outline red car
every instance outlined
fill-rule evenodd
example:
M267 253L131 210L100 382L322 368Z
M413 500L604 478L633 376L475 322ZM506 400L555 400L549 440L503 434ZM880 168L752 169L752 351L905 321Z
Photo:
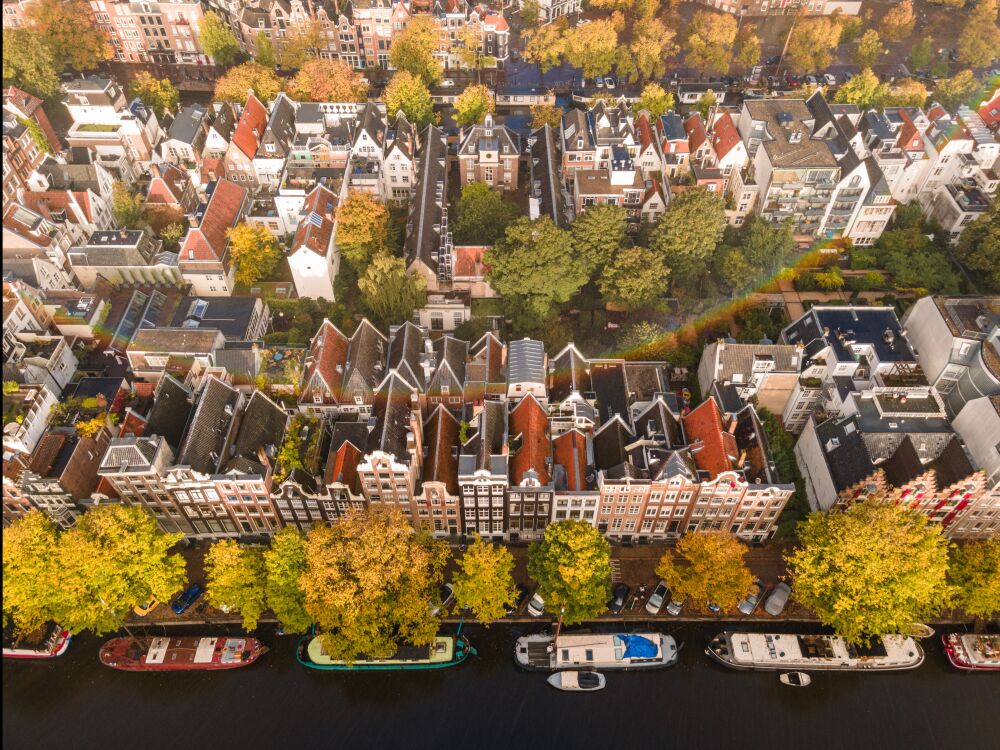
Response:
M786 84L791 88L798 88L802 86L801 80L798 76L792 75L788 75L786 78Z

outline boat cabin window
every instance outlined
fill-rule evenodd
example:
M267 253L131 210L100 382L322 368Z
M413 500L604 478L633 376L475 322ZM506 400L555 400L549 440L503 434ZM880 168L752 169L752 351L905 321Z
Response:
M741 643L741 647L743 652L749 652L750 650L749 644L745 641Z
M586 661L591 662L594 660L593 650L591 649L586 649L585 652L585 657Z
M567 649L562 649L562 660L568 662L570 657L569 656L569 650Z

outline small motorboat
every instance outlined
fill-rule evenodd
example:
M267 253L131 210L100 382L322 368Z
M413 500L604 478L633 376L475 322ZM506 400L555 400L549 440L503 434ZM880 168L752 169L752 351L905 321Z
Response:
M547 678L547 682L552 686L562 691L596 691L604 688L606 683L604 675L595 671L564 671L554 673Z
M934 636L935 632L933 628L923 623L910 623L906 629L905 634L917 639L925 639Z
M811 678L807 673L795 671L797 672L782 673L779 677L780 682L783 684L796 687L805 687L811 684Z

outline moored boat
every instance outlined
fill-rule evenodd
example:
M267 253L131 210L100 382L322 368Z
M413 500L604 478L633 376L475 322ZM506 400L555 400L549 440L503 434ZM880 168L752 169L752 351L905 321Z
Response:
M811 685L811 678L807 673L801 672L789 672L787 673L782 673L779 677L779 681L783 684L796 687L805 687Z
M1000 635L960 633L942 635L945 652L952 665L959 669L970 671L1000 671Z
M313 669L339 671L372 671L437 669L450 667L461 663L476 652L464 636L437 636L431 644L423 646L401 646L392 656L385 658L369 658L362 655L351 663L330 657L323 647L321 638L311 635L300 638L296 652L296 659L302 665Z
M905 629L905 635L908 635L916 639L924 639L933 637L935 632L932 627L922 623L912 623Z
M589 670L581 671L562 671L551 674L546 680L549 684L559 690L571 692L585 692L601 690L606 686L606 679L601 673Z
M826 635L770 634L726 631L716 636L706 649L706 654L728 667L743 670L786 670L800 668L809 670L854 671L893 671L914 669L924 661L924 650L911 636L887 635L875 640L870 647L856 646L837 636Z
M517 639L514 652L516 665L524 669L534 671L549 671L571 669L591 669L624 670L661 668L673 665L678 660L678 648L674 637L661 633L650 632L633 634L561 634L557 637L542 634L524 636Z
M66 652L72 639L71 633L52 621L30 633L19 637L15 635L12 626L5 627L3 631L3 641L2 654L4 658L29 659L47 659L60 656Z
M166 671L221 670L244 667L254 662L268 650L258 639L246 637L123 637L109 640L102 645L99 655L100 661L105 665L122 671Z

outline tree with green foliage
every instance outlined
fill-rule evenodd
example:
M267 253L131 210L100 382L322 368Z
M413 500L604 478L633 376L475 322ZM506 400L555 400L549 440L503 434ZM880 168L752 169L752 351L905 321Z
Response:
M798 601L817 615L822 622L851 643L867 643L873 637L906 631L909 625L932 616L950 601L952 590L947 580L949 545L937 524L933 524L920 512L876 497L854 504L844 511L811 514L798 528L800 546L785 558L793 578L793 594Z
M563 35L565 60L572 66L580 68L584 77L591 78L609 73L617 58L619 50L618 43L618 33L612 21L608 19L600 19L565 31Z
M877 31L873 29L868 29L861 37L853 56L855 63L863 68L869 68L880 60L886 51L882 44L881 39Z
M602 295L606 300L623 306L629 310L635 310L655 305L667 292L669 271L663 267L661 256L656 252L644 247L624 247L618 251L612 261L605 267L598 280L598 286Z
M956 252L957 256L978 282L983 283L988 291L1000 292L1000 210L995 203L987 212L965 228L960 236Z
M3 70L2 75L4 83L12 83L27 92L44 99L52 98L60 92L60 80L59 75L62 62L39 32L27 27L3 28Z
M640 98L637 107L637 111L645 110L649 112L651 120L655 122L660 116L673 109L675 105L675 100L673 94L665 89L657 83L653 82L647 84L642 90Z
M713 259L713 268L715 275L725 283L734 297L745 287L755 282L753 270L742 248L721 244L716 249Z
M541 10L538 0L523 0L520 11L522 25L524 29L533 29L538 26L541 18Z
M266 610L265 595L266 572L262 552L258 547L241 545L231 538L214 541L205 557L206 595L210 605L226 612L235 611L241 614L243 628L249 632L255 629L261 615Z
M547 124L552 128L557 130L561 125L564 112L559 106L543 103L530 106L531 122L531 126L532 130L540 128Z
M658 324L648 321L637 321L637 322L626 325L617 339L617 346L619 350L625 352L639 350L656 342L666 336L666 330Z
M570 229L574 249L587 263L588 277L592 278L611 262L618 252L629 244L628 233L628 215L624 207L611 204L602 204L589 207L575 218ZM662 262L659 266L662 270Z
M879 106L888 94L888 87L880 81L870 67L866 67L849 81L839 87L834 97L836 103L856 104L863 109Z
M186 576L185 561L179 554L168 552L182 538L182 534L166 534L159 530L153 517L140 507L111 504L96 506L83 514L75 526L62 534L58 547L58 564L61 570L61 596L57 606L58 622L73 634L90 629L98 635L120 629L125 615L135 606L153 599L167 601L183 587Z
M995 57L1000 46L1000 27L997 23L998 6L1000 0L979 0L967 14L957 45L959 60L964 64L974 67L988 67Z
M627 53L630 57L631 65L640 81L648 81L662 78L666 72L666 61L679 50L674 40L674 31L656 18L650 18L633 26L633 38L628 47Z
M385 204L375 198L370 193L352 192L338 205L335 242L340 254L360 274L364 272L373 257L378 253L387 250L389 246L389 212Z
M666 211L652 231L650 239L651 248L657 251L671 271L671 282L684 285L699 277L704 270L722 236L726 224L725 209L722 201L718 196L704 188L700 187L682 191L670 203Z
M988 539L969 541L953 549L949 570L949 578L956 590L956 604L969 616L988 619L995 618L1000 614L1000 539L994 537Z
M761 42L754 24L747 23L740 28L736 36L734 62L741 71L750 71L761 62Z
M402 111L409 122L421 130L437 120L434 110L434 103L428 87L420 77L404 70L395 73L384 91L384 97L389 118L394 118L397 112Z
M905 229L895 229L883 232L874 247L881 267L893 274L893 284L896 289L926 290L925 293L957 294L959 290L959 279L952 267L946 253L929 239L919 225Z
M845 283L842 273L839 268L835 266L831 266L826 271L818 271L813 274L814 281L819 290L830 292L837 291L843 288Z
M359 72L354 70L346 62L334 59L312 58L304 63L289 83L289 95L298 100L324 102L363 102L367 99L369 84L366 78Z
M558 613L561 621L569 625L593 618L605 611L609 594L611 572L609 543L597 529L587 522L576 520L562 520L549 524L545 529L542 540L531 545L528 555L528 574L539 584L538 593L544 599L546 610L551 613Z
M267 604L287 632L300 633L306 632L313 621L305 609L305 597L300 581L307 569L306 546L305 537L294 526L286 526L277 532L272 539L270 545L263 553L266 577L265 592Z
M353 511L333 526L314 526L305 544L307 568L298 582L305 594L305 608L318 627L324 649L331 658L352 661L362 655L375 658L392 656L402 644L429 645L437 634L440 621L432 613L427 603L438 600L438 589L448 551L447 545L425 532L415 532L398 508L372 508L369 512Z
M94 16L86 0L35 0L24 8L29 28L39 33L52 54L59 62L59 66L67 65L80 72L95 70L101 64L113 58L114 51L108 34L96 25Z
M456 124L462 127L483 123L487 115L494 113L496 108L494 97L490 88L479 84L473 84L466 87L454 102Z
M474 182L464 186L456 207L456 218L453 230L454 241L458 244L467 245L493 245L503 238L507 227L518 218L519 213L515 204L507 199L498 191L492 190L486 183Z
M556 226L549 217L544 216L534 220L522 217L508 226L504 238L485 254L485 264L488 268L487 277L493 289L524 314L539 323L551 317L556 305L566 302L587 282L589 275L585 262L574 249L570 233Z
M795 24L788 42L786 61L793 69L805 71L812 70L825 70L830 64L833 51L841 41L841 27L837 20L827 16L801 18Z
M236 268L235 283L249 286L270 275L282 258L283 253L276 237L264 226L243 222L226 231L229 242L229 255Z
M440 62L434 57L438 44L438 30L435 20L430 14L415 15L410 19L403 31L394 38L389 53L390 64L395 70L407 72L421 79L426 86L433 86L440 83L443 76Z
M247 62L229 70L217 80L213 99L245 104L248 96L248 91L252 90L254 94L265 105L275 98L283 90L284 84L282 79L278 77L273 69L266 68L255 62Z
M152 108L158 118L163 118L166 113L174 113L178 107L180 95L178 90L168 78L158 78L145 71L140 71L132 80L129 87L131 95L140 99L143 103Z
M308 61L318 59L320 52L326 45L323 27L319 21L308 21L289 27L285 41L280 53L280 61L284 67L297 70L303 67Z
M255 39L254 50L255 48L254 60L260 65L266 68L275 68L277 64L277 58L275 48L268 35L264 30L258 30Z
M544 82L544 74L559 65L566 50L566 25L564 17L550 23L524 32L525 42L523 52L523 57L526 62L535 64L539 71L540 82Z
M929 91L923 83L915 79L907 78L894 81L889 87L881 101L882 106L887 107L895 106L900 107L923 107L929 96Z
M179 222L175 222L169 224L158 233L158 236L164 245L164 249L174 253L178 249L180 240L184 235L187 229L186 224Z
M134 194L121 182L114 182L112 193L112 214L117 227L121 229L137 229L143 224L144 205L142 197L138 194Z
M694 69L723 73L727 71L733 59L733 49L737 34L737 20L732 15L703 10L697 10L688 26L684 43L686 64Z
M714 603L724 610L734 610L741 599L748 594L753 583L753 577L744 560L747 549L735 536L722 533L686 533L677 543L675 550L666 550L655 571L668 585L675 599L686 602L688 606L707 612L707 604Z
M961 104L970 102L978 88L978 83L972 71L967 69L960 72L949 78L943 79L937 82L934 94L938 102L949 111L955 111Z
M861 34L864 29L865 20L859 16L845 16L838 10L831 14L831 18L836 20L836 24L839 28L839 45L849 44L857 39Z
M880 27L887 39L899 41L907 37L913 32L916 20L913 8L912 0L902 0L888 10L881 20Z
M387 251L380 251L373 257L364 274L358 278L358 286L364 306L378 322L385 326L402 323L409 319L414 309L421 307L426 303L426 281L423 276L407 273L404 259L390 255Z
M934 51L933 42L929 37L925 37L916 42L911 49L907 59L910 66L915 70L921 70L927 67L934 60Z
M216 64L223 66L229 66L234 64L241 54L239 43L227 24L213 11L206 11L199 22L199 40L202 50L211 57Z
M58 531L48 516L35 509L3 528L3 626L12 623L16 635L28 635L59 614L59 605L63 595L61 589L61 573L58 566Z
M708 89L701 95L695 105L695 108L701 116L703 120L708 121L712 110L717 104L717 97L712 89Z
M795 251L795 243L791 222L787 221L777 226L755 215L751 215L744 222L739 231L739 243L751 268L757 271L759 276L770 276L788 263Z
M477 535L472 544L468 546L462 557L458 562L459 570L453 582L456 600L459 606L471 610L480 623L487 626L504 615L517 599L517 588L513 580L514 558L506 547L493 545Z

